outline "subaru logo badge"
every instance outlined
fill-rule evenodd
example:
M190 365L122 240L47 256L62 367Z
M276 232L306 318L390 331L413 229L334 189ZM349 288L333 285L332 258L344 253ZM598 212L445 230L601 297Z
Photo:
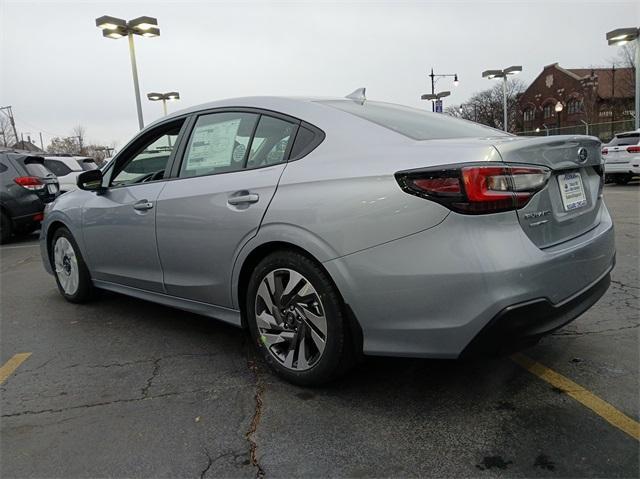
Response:
M582 147L581 146L578 150L578 158L579 162L583 163L586 162L586 161L588 157L588 152L586 148Z

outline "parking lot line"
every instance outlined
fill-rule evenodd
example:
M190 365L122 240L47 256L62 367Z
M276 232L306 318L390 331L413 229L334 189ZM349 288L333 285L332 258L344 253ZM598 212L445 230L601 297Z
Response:
M17 353L12 357L3 365L0 368L0 384L3 384L5 381L20 365L22 363L31 356L31 353Z
M511 356L515 362L535 375L557 388L561 390L574 399L593 411L608 422L637 440L640 440L640 423L627 416L610 404L592 393L583 387L560 374L533 360L521 354L516 354Z

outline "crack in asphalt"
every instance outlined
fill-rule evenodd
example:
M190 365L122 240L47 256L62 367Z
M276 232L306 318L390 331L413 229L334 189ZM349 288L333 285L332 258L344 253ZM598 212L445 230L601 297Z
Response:
M629 326L624 326L617 328L605 329L594 331L572 331L566 330L553 333L554 336L581 336L597 334L622 331L622 330L635 329L639 327L639 325L633 325Z
M246 432L245 437L249 444L249 456L251 464L256 470L256 478L259 479L265 477L265 472L258 459L257 451L258 447L255 438L255 434L260 423L262 415L263 401L263 397L265 390L265 385L261 376L259 366L255 358L250 358L250 351L247 354L247 365L249 369L253 374L255 378L255 396L254 394L255 406L254 413L251 420L249 430Z
M206 448L203 448L206 456L207 458L207 464L200 474L200 479L204 479L207 473L211 467L213 463L214 462Z
M146 384L141 390L142 398L145 399L148 397L148 393L153 381L159 373L160 367L160 363L164 358L156 358L153 363L154 364L151 376L147 379Z

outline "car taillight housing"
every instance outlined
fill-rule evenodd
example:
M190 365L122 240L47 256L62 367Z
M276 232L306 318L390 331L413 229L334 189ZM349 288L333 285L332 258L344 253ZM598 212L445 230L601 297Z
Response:
M495 164L485 165L465 165L398 172L395 176L401 188L407 193L437 202L456 212L467 214L486 214L519 209L525 206L536 192L544 188L550 176L550 169L541 167Z
M627 152L632 153L640 153L640 146L629 146L626 148Z
M608 154L608 150L607 148L603 148L601 151L602 156L603 155L607 155Z
M35 177L27 176L22 177L15 177L14 182L26 189L33 191L43 190L46 186L41 182L39 178Z

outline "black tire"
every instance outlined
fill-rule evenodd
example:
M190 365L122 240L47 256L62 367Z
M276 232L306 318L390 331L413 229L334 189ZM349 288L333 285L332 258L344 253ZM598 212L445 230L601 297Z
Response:
M269 254L255 267L248 285L245 311L252 340L271 369L281 377L294 384L306 386L314 386L328 382L347 372L354 364L353 346L350 337L344 304L338 292L325 271L315 262L298 252L284 250ZM271 354L261 338L256 319L256 306L258 290L261 283L268 274L279 269L289 269L302 274L315 289L320 299L326 320L326 342L321 356L311 368L301 371L295 371L286 367Z
M52 237L49 250L50 259L59 292L68 301L74 303L82 303L91 299L93 295L94 289L89 272L80 250L73 236L67 228L61 227L55 231ZM57 240L62 237L66 238L72 246L76 261L78 270L78 276L79 280L77 289L71 294L67 293L62 285L58 275L55 270L54 250Z
M621 175L619 176L615 176L614 178L614 182L619 185L626 185L631 179L631 177L627 175Z
M0 219L0 243L3 244L7 243L11 238L13 234L12 227L12 222L8 215L2 210L0 213L1 218Z

